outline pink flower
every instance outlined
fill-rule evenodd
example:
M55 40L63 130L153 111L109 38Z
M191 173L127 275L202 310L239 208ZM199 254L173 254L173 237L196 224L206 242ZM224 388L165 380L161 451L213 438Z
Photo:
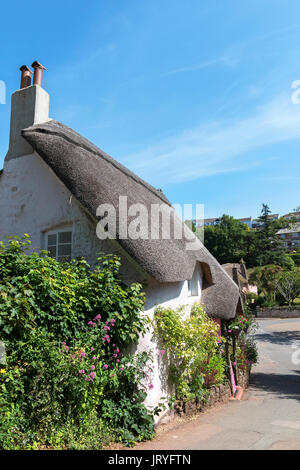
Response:
M231 333L233 331L229 329L228 332L229 333Z
M153 389L154 387L154 386L151 382L148 387L149 389Z
M97 357L95 356L92 357L93 360L97 360Z
M159 350L159 354L160 354L162 358L165 353L165 350L161 349L163 350Z
M106 364L104 364L103 368L106 369L108 368L108 365Z
M81 374L85 374L85 370L84 369L80 369L82 370L79 370L80 375Z
M99 314L97 315L95 315L97 316L93 319L99 322L101 319L101 315Z
M121 373L124 369L122 366L120 369L120 371Z
M74 359L75 359L76 356L74 354L71 356L73 360Z
M80 354L81 357L86 357L86 354L83 350Z
M91 368L91 370L95 370L95 365L92 365Z
M91 351L94 351L94 347L91 347Z
M119 363L120 361L118 358L116 362Z
M91 380L93 381L95 377L96 374L93 372L92 371L89 375Z

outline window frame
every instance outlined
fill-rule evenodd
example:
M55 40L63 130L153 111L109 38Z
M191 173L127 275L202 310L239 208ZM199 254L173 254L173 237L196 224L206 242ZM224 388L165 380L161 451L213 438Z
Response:
M49 247L53 247L55 246L56 254L55 252L55 257L50 255L53 259L55 259L60 262L64 260L58 258L64 258L58 254L59 250L58 251L59 246L66 245L71 245L71 251L70 255L67 255L71 257L66 261L69 261L73 259L73 229L72 225L67 227L60 228L48 230L44 232L45 244L45 248L49 253ZM71 242L65 243L59 243L59 234L61 233L71 233ZM48 240L48 236L51 235L56 235L56 245L50 245L49 246Z
M201 292L201 286L200 282L201 274L199 266L198 267L198 263L195 267L192 278L193 279L187 280L188 290L188 296L191 297L199 297Z

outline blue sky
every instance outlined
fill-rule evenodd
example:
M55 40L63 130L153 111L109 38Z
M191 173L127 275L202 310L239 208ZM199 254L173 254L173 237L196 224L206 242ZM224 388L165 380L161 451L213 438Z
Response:
M273 212L286 213L300 204L300 106L292 103L292 82L300 79L300 2L296 0L264 0L102 0L85 2L73 0L44 2L12 0L1 5L0 78L7 86L7 104L0 104L0 166L7 150L11 93L19 87L21 65L38 60L46 66L44 86L50 94L52 117L70 126L155 186L162 188L172 203L205 204L205 217L212 217L228 213L236 217L258 216L262 202L268 203Z

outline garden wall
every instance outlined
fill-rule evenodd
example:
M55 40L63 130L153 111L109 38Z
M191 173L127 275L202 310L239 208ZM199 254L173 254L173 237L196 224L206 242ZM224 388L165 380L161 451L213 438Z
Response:
M189 416L197 413L205 411L217 405L227 403L232 396L229 382L226 384L217 386L213 386L210 391L210 395L208 399L204 402L200 403L196 402L178 403L175 410L176 414ZM239 385L244 388L247 388L249 384L250 373L248 370L244 372L239 370Z
M258 308L256 314L257 318L300 318L300 308L294 307L288 308L290 307L273 307L271 308Z

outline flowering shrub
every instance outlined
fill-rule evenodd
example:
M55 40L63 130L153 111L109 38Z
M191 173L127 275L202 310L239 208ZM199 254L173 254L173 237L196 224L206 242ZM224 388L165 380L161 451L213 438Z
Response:
M244 371L251 368L252 365L258 363L258 353L256 344L253 338L242 335L239 339L238 343L237 352L238 367Z
M27 237L21 240L14 237L7 246L0 242L0 338L6 343L7 365L1 366L0 381L0 448L7 449L56 448L101 448L101 443L116 439L132 445L133 441L153 437L153 414L146 409L143 403L146 395L145 380L149 376L150 358L146 352L135 357L125 352L146 330L147 320L142 313L144 305L144 296L138 283L125 288L118 279L119 261L116 257L101 256L95 270L91 272L85 260L79 260L68 263L59 263L44 252L25 255L30 243Z
M228 332L233 331L236 329L238 330L247 332L249 328L253 325L254 325L254 317L250 315L237 315L234 320L235 321L231 322L228 328Z
M155 312L155 331L162 345L168 356L169 368L169 380L176 385L176 399L190 400L195 398L202 399L207 393L207 391L212 385L222 383L225 378L225 361L222 352L222 339L218 335L219 326L205 314L203 307L199 304L195 303L192 308L190 316L185 319L185 307L175 309L158 307Z

